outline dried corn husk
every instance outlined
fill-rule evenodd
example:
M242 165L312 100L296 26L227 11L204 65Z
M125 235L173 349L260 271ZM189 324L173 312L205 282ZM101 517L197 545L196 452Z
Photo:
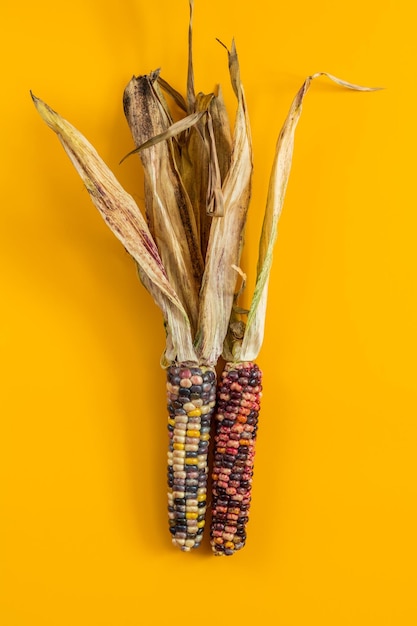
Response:
M159 94L150 105L145 98L142 105L133 104L143 97L145 87L133 79L125 91L125 110L137 148L130 153L140 152L146 170L150 168L145 156L147 149L160 147L166 161L166 142L172 140L170 156L174 158L179 178L193 208L200 247L205 263L199 299L199 313L195 343L195 347L200 363L214 365L221 353L231 314L237 275L234 267L239 263L243 240L243 234L250 197L252 166L250 129L243 88L241 84L238 59L234 41L228 56L231 81L238 103L234 134L232 139L221 90L216 94L195 94L192 57L192 24L190 19L187 101L164 80L157 78L162 86L188 115L178 122L167 125L172 119L166 111L166 103L162 106L158 103L161 99ZM163 204L154 202L155 190L151 190L151 200L154 204L147 221L154 226L159 221L163 224L167 223ZM148 100L154 88L155 77L153 77L151 91L149 77L141 77L148 87ZM143 127L154 132L148 139L144 137ZM163 238L155 231L155 240L163 242ZM171 255L174 267L178 267L175 257ZM190 1L190 15L192 19L193 5ZM164 118L163 123L155 122L156 118ZM185 300L179 285L176 289Z
M137 263L144 283L163 313L166 324L167 339L166 360L170 362L174 360L196 362L196 355L193 347L190 321L183 305L169 281L157 248L142 214L131 196L126 192L92 146L79 131L42 101L32 95L36 107L42 118L57 135L73 164L83 181L95 205L110 228Z
M139 152L145 173L145 202L147 219L151 232L156 243L170 283L177 294L188 314L194 335L196 330L198 317L198 297L203 269L203 262L193 208L177 168L175 150L172 138L181 133L192 124L198 122L199 116L195 115L190 119L173 124L166 104L157 83L158 71L146 76L133 77L124 91L124 111L137 148L133 152Z
M252 156L250 128L244 92L240 79L239 64L235 45L233 41L231 50L228 54L230 75L233 88L237 97L238 103L229 168L225 176L222 186L224 209L224 217L213 217L206 256L205 271L203 277L200 300L200 313L196 349L202 360L210 364L216 362L223 349L223 344L228 328L234 297L235 286L238 275L233 267L239 265L243 241L244 228L251 194Z

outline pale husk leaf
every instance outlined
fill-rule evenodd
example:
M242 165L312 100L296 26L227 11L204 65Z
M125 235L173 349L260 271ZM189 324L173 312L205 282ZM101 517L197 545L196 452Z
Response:
M42 101L32 95L33 100L40 115L49 127L56 133L75 168L82 179L93 202L109 227L138 265L143 282L162 311L166 322L167 334L167 350L166 359L171 361L176 360L195 362L196 358L192 343L191 327L186 311L169 281L155 243L140 211L133 199L123 188L92 146L79 131Z
M281 213L291 167L295 132L302 110L303 100L313 79L323 76L344 87L358 91L374 91L378 89L356 85L337 78L330 74L321 72L308 77L305 81L295 97L278 139L270 181L264 221L260 241L256 284L238 360L245 361L252 361L257 358L263 342L267 303L268 285L273 256L273 250L278 231L278 223Z
M251 138L246 103L243 88L240 82L238 61L234 41L229 55L229 65L232 84L238 99L238 107L236 117L230 166L222 186L224 209L224 217L213 217L206 257L205 271L203 277L200 299L200 314L196 348L202 360L209 363L215 363L222 351L224 341L227 331L234 298L234 292L238 274L232 266L238 266L243 242L243 234L250 197L251 187L252 163Z

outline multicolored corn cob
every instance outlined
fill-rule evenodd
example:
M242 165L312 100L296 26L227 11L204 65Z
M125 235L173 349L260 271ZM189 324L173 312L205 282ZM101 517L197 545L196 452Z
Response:
M216 378L215 369L208 367L189 367L185 365L172 365L167 370L167 387L169 444L168 457L168 508L169 524L173 543L185 551L198 547L202 538L205 522L208 469L207 457L209 444L211 420L216 400Z
M246 544L246 526L249 516L254 459L260 401L262 393L262 372L254 362L237 363L227 363L220 379L217 391L216 426L214 456L212 479L212 505L211 544L215 555L232 555Z
M201 543L206 508L210 419L214 412L216 375L213 367L221 354L227 363L219 384L214 462L211 541L215 555L231 555L245 545L251 489L262 374L255 362L263 342L269 278L280 216L291 167L295 130L301 114L303 100L313 79L323 76L344 87L362 92L374 89L351 84L324 72L308 76L295 96L277 142L260 242L256 281L249 311L237 305L246 282L240 264L246 217L251 194L252 158L250 126L235 44L228 53L229 74L238 105L232 134L228 124L226 109L220 90L215 94L195 94L192 55L192 21L194 0L189 0L190 13L186 99L156 73L132 79L124 92L124 109L136 146L129 154L140 153L145 173L145 218L133 198L121 185L93 147L79 131L41 100L32 95L35 106L46 124L56 133L104 220L136 263L140 279L162 312L167 344L160 364L167 368L169 449L168 456L169 522L173 543L187 552ZM175 122L162 91L167 92L185 116ZM237 275L243 278L242 288L235 294Z

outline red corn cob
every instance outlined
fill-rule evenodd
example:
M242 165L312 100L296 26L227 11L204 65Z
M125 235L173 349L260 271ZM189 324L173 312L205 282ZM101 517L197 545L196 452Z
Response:
M256 438L262 386L262 372L254 362L242 362L240 363L227 363L219 381L217 391L216 426L212 480L212 507L211 540L212 548L215 555L232 555L246 544L246 532L250 503Z

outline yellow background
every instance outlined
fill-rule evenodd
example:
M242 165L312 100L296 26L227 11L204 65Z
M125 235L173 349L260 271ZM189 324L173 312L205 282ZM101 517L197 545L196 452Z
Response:
M99 217L56 138L40 120L29 98L29 88L78 127L93 143L127 189L142 203L141 176L137 159L117 164L133 146L121 107L122 90L132 76L162 67L164 77L184 92L188 9L186 0L53 3L7 2L2 11L1 142L1 437L0 622L6 626L88 626L272 624L283 626L411 626L417 623L416 571L417 313L416 282L416 59L414 2L403 0L364 0L285 3L268 0L195 0L195 65L197 88L208 92L220 80L232 115L235 105L228 82L225 52L215 41L236 38L252 124L255 167L253 198L243 265L253 281L258 234L276 138L294 94L307 74L325 70L353 82L386 87L375 94L350 93L323 80L312 84L297 132L294 160L271 277L267 332L259 363L264 371L264 391L248 542L245 550L228 560L211 557L207 536L200 550L185 555L171 546L166 519L166 422L163 371L158 367L164 339L159 312L136 278L133 263Z

